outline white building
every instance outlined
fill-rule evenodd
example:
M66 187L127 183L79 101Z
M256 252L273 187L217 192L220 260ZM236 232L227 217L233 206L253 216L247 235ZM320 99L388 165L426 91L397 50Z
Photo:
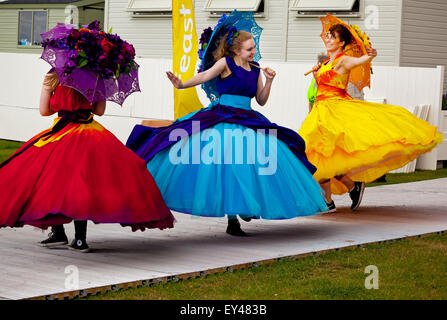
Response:
M316 56L324 47L320 38L321 24L318 17L330 12L339 12L338 16L348 23L357 25L370 36L373 45L380 53L374 61L374 65L393 66L410 66L431 67L447 64L447 1L443 0L261 0L194 0L198 36L204 28L215 25L222 11L228 12L234 9L254 10L258 12L257 22L264 30L262 35L261 50L264 59L271 61L314 63ZM105 20L106 30L110 27L135 45L138 56L151 58L172 57L172 33L170 12L171 0L146 1L142 0L105 0ZM447 81L444 81L444 92L447 92Z

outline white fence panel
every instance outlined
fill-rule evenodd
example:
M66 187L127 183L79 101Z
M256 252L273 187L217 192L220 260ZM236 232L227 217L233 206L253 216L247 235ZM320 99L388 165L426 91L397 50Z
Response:
M38 106L42 80L49 67L47 63L39 59L39 55L32 54L0 53L0 69L4 72L0 80L0 138L25 141L40 131L50 126L54 117L41 117L38 111ZM132 94L121 107L113 103L108 103L106 113L103 117L97 117L98 121L115 134L121 141L125 142L135 124L139 123L144 119L173 119L173 89L164 72L170 70L173 62L169 59L142 59L136 60L140 65L139 75L141 92ZM412 112L415 105L431 105L428 121L437 126L443 126L445 114L441 114L442 85L444 68L419 68L374 66L374 73L372 77L372 89L365 89L365 100L385 101L389 104L403 106ZM262 108L253 101L253 108L261 112L273 122L297 131L308 114L307 90L313 76L302 75L313 65L262 60L260 65L272 67L277 72L268 103ZM438 149L424 156L418 160L418 168L435 169ZM205 107L209 104L203 91L198 87L199 97ZM447 144L443 143L439 155L447 155Z

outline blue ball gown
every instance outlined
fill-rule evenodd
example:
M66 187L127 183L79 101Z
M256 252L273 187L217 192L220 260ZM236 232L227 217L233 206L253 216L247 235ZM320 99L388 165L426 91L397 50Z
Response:
M199 216L216 217L239 215L243 217L270 219L286 219L301 216L309 216L328 210L320 187L313 177L316 168L307 160L304 140L293 130L272 123L260 113L250 107L251 100L256 94L260 70L252 67L250 71L236 65L232 58L225 57L232 74L224 78L217 77L216 87L220 95L219 103L204 108L178 119L169 127L153 128L140 125L135 126L126 144L147 162L147 167L157 184L168 207L172 210Z

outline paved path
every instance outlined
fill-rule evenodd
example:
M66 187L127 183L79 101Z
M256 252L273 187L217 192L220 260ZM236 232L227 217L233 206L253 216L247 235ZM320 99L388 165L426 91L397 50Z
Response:
M229 267L253 266L253 262L263 263L282 257L300 255L325 250L442 231L447 231L447 178L411 183L367 188L361 207L355 214L348 209L350 202L347 195L335 199L338 209L337 213L311 217L277 221L253 221L249 223L242 222L244 230L251 235L246 238L231 237L225 233L226 218L200 218L174 213L178 221L175 228L163 231L155 230L134 233L128 228L123 228L118 225L96 225L89 223L88 242L93 251L87 254L69 251L65 248L49 249L39 247L35 244L46 237L46 233L32 227L0 229L0 299L17 299L41 297L60 298L123 287L188 277L225 270ZM78 270L80 291L73 287L74 270ZM71 223L66 229L70 239L75 234Z

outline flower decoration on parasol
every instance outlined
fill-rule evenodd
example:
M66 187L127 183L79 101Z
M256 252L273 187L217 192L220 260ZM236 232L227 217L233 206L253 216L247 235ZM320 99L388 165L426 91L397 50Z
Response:
M201 63L198 72L201 72L207 70L213 66L216 61L215 60L213 54L219 44L220 39L228 32L229 36L225 41L230 44L237 35L239 31L245 31L251 33L255 42L256 52L253 60L258 61L262 58L261 57L259 46L260 37L263 29L256 23L252 12L243 12L235 10L228 15L223 14L214 29L208 28L203 31L199 41L199 49L198 53ZM202 84L202 87L213 105L218 103L219 99L219 95L216 88L216 79L213 79Z
M344 51L347 55L355 57L360 57L367 54L366 49L371 48L371 44L369 38L362 32L358 26L354 25L349 26L340 19L328 13L325 17L320 17L323 29L320 36L326 45L327 38L326 38L330 28L334 25L340 24L348 29L352 36L351 43L347 45ZM360 90L367 86L370 87L370 74L372 73L371 62L368 62L351 70L349 80Z
M112 101L121 105L131 93L140 91L138 80L138 64L134 61L135 55L134 47L116 35L102 31L99 26L99 22L95 20L87 26L84 26L78 30L74 25L59 23L53 29L41 34L44 49L41 58L50 64L58 76L61 84L72 88L80 92L91 103L99 101Z

